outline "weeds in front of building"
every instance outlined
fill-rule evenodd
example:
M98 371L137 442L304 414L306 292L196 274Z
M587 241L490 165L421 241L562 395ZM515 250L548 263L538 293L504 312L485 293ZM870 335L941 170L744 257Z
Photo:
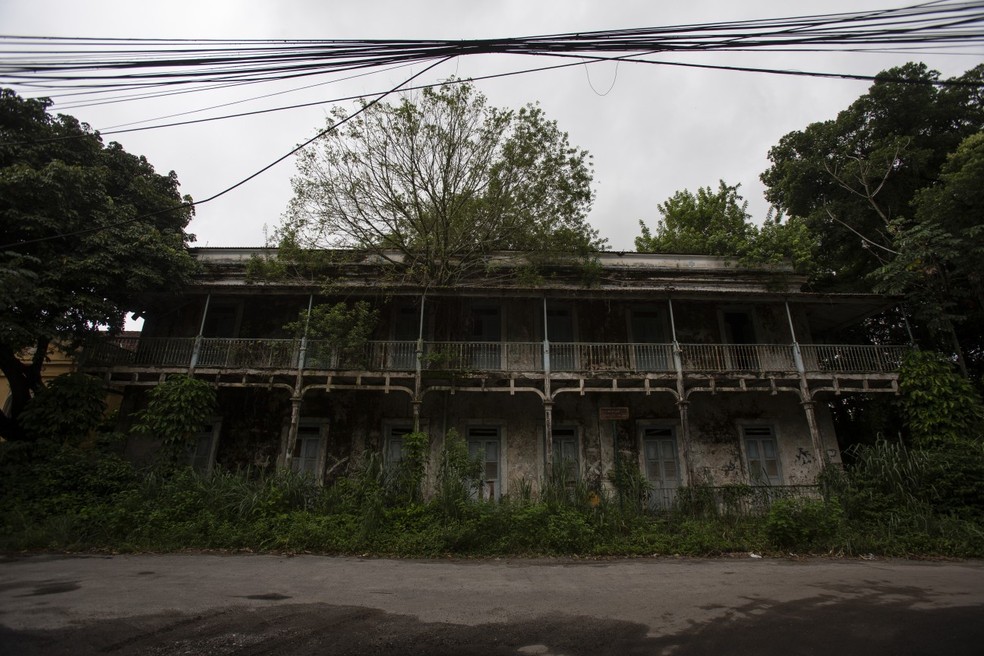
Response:
M493 501L484 491L484 460L453 430L444 436L436 461L429 461L431 435L418 432L404 436L402 459L387 464L381 453L367 451L325 485L285 467L272 472L262 469L197 471L184 465L197 427L186 415L209 415L211 402L205 386L186 378L161 387L137 424L157 433L162 445L156 465L140 470L118 455L125 436L115 432L112 418L98 425L102 409L93 379L74 377L47 389L28 425L36 426L34 442L0 442L0 550L149 551L201 549L411 556L573 555L579 556L793 554L984 557L984 409L977 394L934 355L915 354L902 373L900 407L911 433L907 441L881 439L847 449L844 467L827 465L814 486L692 485L672 491L655 490L631 460L620 459L602 480L587 480L563 461L555 461L543 480L512 480L508 493Z
M959 469L984 481L984 449L955 452L942 449L913 452L887 441L858 449L853 464L844 470L828 468L815 493L783 498L750 486L680 488L671 507L652 508L644 485L612 476L613 485L599 491L559 474L550 476L538 490L531 481L517 482L499 502L478 499L479 472L458 437L450 435L440 455L437 485L425 499L421 489L423 461L384 467L378 454L367 454L349 474L324 487L289 471L259 476L253 471L198 473L189 468L139 470L109 451L109 444L69 444L3 445L3 508L0 512L0 549L142 551L201 549L412 556L571 555L716 555L736 553L916 556L984 556L984 493L972 482L959 503L941 487L959 460Z

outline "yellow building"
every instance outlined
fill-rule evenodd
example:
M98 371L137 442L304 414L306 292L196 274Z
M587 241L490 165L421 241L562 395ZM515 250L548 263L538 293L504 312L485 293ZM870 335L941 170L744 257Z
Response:
M74 358L63 351L53 344L48 350L42 370L42 381L46 384L58 376L75 371L77 367ZM5 376L0 381L0 406L7 412L10 394L9 384ZM33 357L35 350L31 349L22 353L22 360L28 360Z

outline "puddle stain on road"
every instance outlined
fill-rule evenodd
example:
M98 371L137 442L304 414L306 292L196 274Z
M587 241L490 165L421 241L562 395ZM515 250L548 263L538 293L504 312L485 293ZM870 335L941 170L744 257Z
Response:
M514 655L535 652L546 654L582 655L750 653L760 656L784 656L801 653L838 653L842 656L882 653L961 656L979 654L984 638L983 606L925 607L886 585L876 592L870 589L849 599L833 599L826 594L785 603L756 597L730 609L724 616L696 623L672 634L635 622L570 615L548 615L509 622L468 625L421 621L414 617L369 608L320 604L284 604L226 607L196 615L176 613L92 622L59 630L15 632L0 626L0 641L10 653L51 656L101 653L164 656L175 654L289 654L298 656L392 654L424 655L463 654ZM281 595L269 593L246 597L277 600Z

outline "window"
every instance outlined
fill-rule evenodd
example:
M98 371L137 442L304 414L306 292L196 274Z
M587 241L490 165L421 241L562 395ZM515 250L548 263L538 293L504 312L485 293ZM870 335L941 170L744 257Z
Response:
M297 431L297 436L292 454L290 466L293 472L310 476L316 481L320 481L322 473L322 455L325 433L325 424L323 420L311 419L302 419Z
M206 423L196 435L193 443L188 445L186 452L186 463L199 473L205 474L210 472L214 463L221 426L221 420L216 420Z
M470 458L482 459L484 476L477 493L479 499L498 500L501 494L500 467L500 453L501 439L499 427L469 427L467 441Z
M673 427L649 426L642 429L642 437L646 476L651 485L650 504L652 508L667 509L672 507L681 481L675 436Z
M572 483L577 480L579 472L579 462L578 433L576 427L553 427L552 432L552 458L554 470L562 472L564 482Z
M767 426L744 426L743 431L749 479L752 484L765 485L781 485L782 481L780 464L775 436L771 427Z

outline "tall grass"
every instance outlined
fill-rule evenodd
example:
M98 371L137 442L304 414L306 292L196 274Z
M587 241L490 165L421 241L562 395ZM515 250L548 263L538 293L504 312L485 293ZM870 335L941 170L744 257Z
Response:
M187 469L138 472L118 458L82 456L76 451L48 454L45 458L0 460L5 475L0 485L0 549L42 549L172 550L187 548L393 554L405 556L536 554L624 555L678 554L703 555L748 551L853 554L984 556L984 528L979 508L952 507L952 496L941 489L942 469L952 457L913 452L886 441L851 452L854 462L847 470L829 469L822 481L823 497L778 499L781 487L764 495L745 486L681 489L676 506L656 512L649 507L646 482L626 471L613 473L611 486L592 487L560 462L538 486L532 481L514 481L511 495L495 503L477 499L482 464L471 458L461 437L449 434L436 464L433 489L426 499L420 494L423 462L415 460L387 467L378 454L367 453L334 485L322 487L309 478L292 472L220 471L204 476Z

